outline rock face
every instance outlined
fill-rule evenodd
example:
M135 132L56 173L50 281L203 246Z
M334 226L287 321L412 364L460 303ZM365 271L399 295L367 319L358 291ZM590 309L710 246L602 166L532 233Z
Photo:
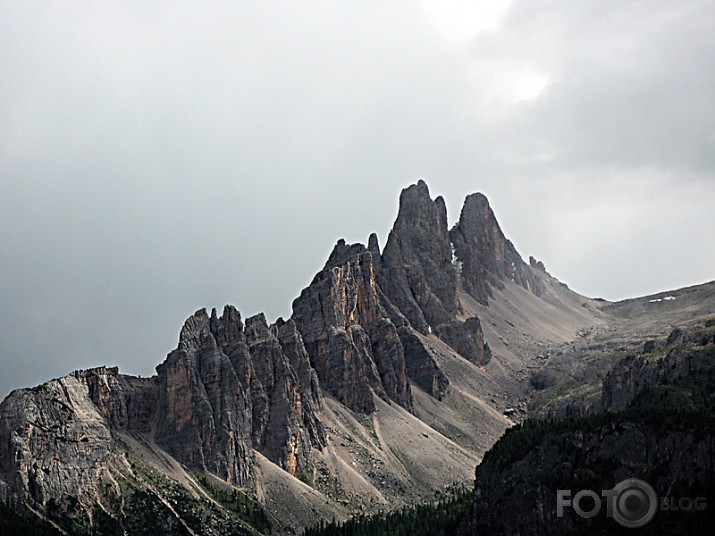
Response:
M80 498L96 493L100 475L107 469L115 444L111 429L122 430L126 429L149 430L152 409L156 406L157 388L155 379L141 379L119 375L117 368L101 368L77 372L34 388L13 391L0 406L0 501L29 499L43 505L48 501L68 495Z
M143 379L119 374L117 369L101 367L77 372L34 388L13 391L0 406L0 531L3 535L28 534L161 534L235 536L259 533L250 529L236 528L237 518L216 502L199 499L197 482L185 487L178 484L177 477L191 478L178 464L152 442L152 430L156 422L158 393L157 377Z
M603 383L601 403L600 409L606 411L623 411L633 399L646 388L658 383L665 373L674 364L673 356L669 354L665 359L653 362L636 355L630 355L620 361L610 370Z
M315 371L310 364L310 358L305 348L303 340L293 320L285 321L280 317L275 325L271 326L281 346L283 352L288 359L297 376L298 381L304 393L303 397L311 404L313 412L322 409L322 399L318 377ZM316 434L317 444L323 441L317 441L317 437L323 434Z
M341 239L335 247L323 269L293 303L293 319L302 335L306 348L323 387L338 400L353 410L368 413L375 409L372 392L383 398L392 400L412 411L412 398L406 371L404 351L396 328L382 304L386 301L376 280L371 253L361 244L346 245Z
M621 411L634 401L639 394L649 388L663 383L667 383L666 379L680 378L697 375L712 368L715 351L715 330L700 326L691 329L675 328L663 344L653 340L646 341L643 354L627 356L615 364L608 373L603 381L600 410L611 412ZM652 355L660 349L660 354Z
M413 412L412 382L439 400L443 398L450 382L435 358L428 339L433 333L477 366L488 363L490 355L477 317L459 321L460 306L457 297L458 273L448 230L445 203L440 197L432 201L427 185L421 181L401 191L399 212L383 253L374 234L368 239L368 245L337 243L325 266L293 304L293 318L270 326L261 314L242 322L239 311L226 305L221 316L201 309L185 321L177 347L157 369L157 377L147 380L120 375L116 369L91 369L47 384L40 390L20 391L7 399L2 420L2 481L42 501L70 488L73 492L89 485L92 478L70 474L83 466L80 457L96 461L106 455L114 432L122 431L149 439L187 466L204 469L233 484L242 485L251 478L254 448L294 476L302 476L310 466L312 448L326 445L326 435L319 418L322 388L355 412L371 413L375 408L374 394ZM465 259L481 258L477 253L469 257L469 247L483 247L484 240L468 238L478 231L468 202L460 226L467 239L460 247ZM37 462L52 443L66 440L68 447L60 459ZM466 272L476 274L475 260Z
M399 336L402 343L406 357L407 371L410 379L423 390L438 400L442 400L449 384L449 380L442 370L429 349L422 340L420 334L408 326L401 326L398 330Z
M29 498L41 505L67 496L88 497L88 505L101 494L100 483L116 464L116 433L123 433L155 442L184 465L206 470L233 484L243 484L251 477L253 448L294 476L302 476L311 463L311 449L328 444L317 413L322 404L318 380L296 327L292 320L269 326L262 314L248 319L245 330L238 310L228 305L220 318L201 309L188 319L181 330L179 345L157 369L159 376L143 379L119 374L116 368L99 368L76 372L33 389L14 391L0 407L0 500Z
M371 253L375 272L378 277L382 269L382 256L380 250L377 234L373 233L369 236L367 249Z
M452 321L459 309L456 292L457 284L457 274L452 258L445 203L441 197L431 200L427 185L421 179L417 184L404 189L400 196L399 212L381 258L381 269L378 280L387 297L409 321L413 328L424 334L429 334L431 327Z
M252 382L254 392L260 392L260 396L253 400L253 446L292 475L302 475L309 462L312 447L325 445L325 434L315 412L322 404L314 371L308 369L307 356L294 324L290 322L282 325L280 332L277 325L269 327L262 313L246 320L246 340L254 366ZM279 334L287 340L287 344L292 344L293 354L289 357L283 350L284 344L278 339ZM302 369L307 384L302 384L299 373Z
M231 483L241 484L249 478L251 467L251 402L246 393L247 385L240 381L237 371L241 371L244 382L252 375L252 364L246 348L240 316L237 311L230 310L211 328L211 320L203 308L187 320L181 330L178 348L169 354L165 362L157 367L160 390L157 441L178 460L190 466L204 468Z
M512 243L503 234L486 197L478 192L466 198L458 222L448 234L455 248L455 255L460 263L464 289L482 304L487 305L490 295L489 285L499 288L503 288L505 280L510 279L538 296L542 291L540 283L518 253ZM543 270L543 266L534 261L534 267Z
M312 447L324 444L324 433L315 413L320 405L320 394L306 358L299 335L291 325L270 328L262 315L248 319L245 332L238 310L227 305L220 319L213 310L210 319L205 310L200 310L187 320L181 332L179 345L157 369L159 385L159 426L156 440L181 462L191 466L204 468L231 483L244 484L251 472L251 447L255 448L292 474L300 476L307 465ZM289 354L284 353L283 346L276 336L280 331Z
M471 317L464 321L457 320L437 326L434 331L436 335L463 356L476 365L485 365L491 360L491 350L489 346L485 341L480 321L478 317Z
M120 430L130 430L146 433L151 432L151 425L158 396L158 389L155 379L145 379L119 374L119 367L100 367L83 371L76 371L72 375L87 385L89 397L98 409L108 420L112 428Z

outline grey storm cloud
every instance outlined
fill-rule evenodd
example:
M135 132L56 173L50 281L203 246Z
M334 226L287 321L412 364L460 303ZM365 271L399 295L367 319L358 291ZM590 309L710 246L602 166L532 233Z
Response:
M375 230L384 242L396 214L399 189L421 177L447 200L450 220L456 220L465 194L480 190L488 196L505 231L523 255L536 255L554 275L584 294L616 299L698 283L715 278L714 213L715 167L715 6L712 2L424 1L406 2L178 2L0 2L0 367L0 395L89 365L118 364L124 372L148 375L174 346L182 320L198 308L234 303L245 316L264 310L270 319L290 315L290 303L320 268L337 238L363 242Z

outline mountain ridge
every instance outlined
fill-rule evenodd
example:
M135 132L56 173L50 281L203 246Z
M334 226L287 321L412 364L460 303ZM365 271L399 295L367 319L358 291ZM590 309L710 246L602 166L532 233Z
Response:
M59 508L58 520L93 526L93 513L98 507L120 526L128 526L115 502L128 500L126 486L150 494L161 505L171 504L174 484L191 498L211 493L201 479L216 479L260 503L281 533L324 520L423 500L452 484L469 480L478 461L505 430L526 417L534 388L529 379L548 364L545 356L554 345L569 343L585 330L605 330L618 305L582 297L549 275L540 261L525 262L502 232L483 194L468 195L456 226L448 230L444 199L431 199L426 183L421 181L402 190L397 218L382 252L373 233L365 245L337 242L323 267L294 301L291 318L269 324L261 312L244 320L236 308L227 304L221 314L201 308L184 322L177 345L151 378L134 378L107 367L78 371L35 388L13 391L0 405L0 500L48 518L48 504L77 502L75 509ZM220 520L241 514L225 508L217 512L197 507L202 519L221 535ZM186 514L168 513L158 531L175 522L193 531ZM146 484L153 470L163 475L162 486Z

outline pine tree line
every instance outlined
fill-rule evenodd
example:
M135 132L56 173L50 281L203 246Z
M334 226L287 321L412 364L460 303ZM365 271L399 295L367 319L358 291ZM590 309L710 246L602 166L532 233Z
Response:
M460 520L471 506L473 496L472 489L460 487L451 489L447 497L433 503L406 507L392 512L375 514L370 516L359 515L344 522L333 521L329 523L322 521L316 526L305 529L303 536L450 536L455 534Z

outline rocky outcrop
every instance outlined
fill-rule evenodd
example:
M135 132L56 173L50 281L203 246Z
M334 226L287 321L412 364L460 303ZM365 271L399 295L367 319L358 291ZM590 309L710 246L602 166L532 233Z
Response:
M542 285L529 267L524 262L512 243L504 235L499 225L486 197L479 192L466 197L461 213L459 221L451 230L449 235L454 247L455 255L461 265L462 282L465 290L482 304L487 305L491 294L489 285L502 289L507 279L511 280L537 295L542 294ZM534 260L535 269L545 269Z
M347 245L341 239L335 247L324 268L293 303L293 318L302 334L323 388L353 410L370 413L374 408L371 392L396 402L412 412L410 380L438 400L443 397L449 381L420 335L413 327L403 311L386 296L377 280L374 259L381 259L376 235L372 235L368 241L369 249L360 244ZM465 323L457 321L442 324L445 337L452 336L454 343L458 342L474 361L488 360L488 347L484 343L477 319ZM390 284L387 271L383 275L384 284Z
M449 380L440 367L429 348L422 339L423 336L408 326L401 326L398 330L399 336L403 346L406 358L407 373L410 379L423 390L438 400L442 400L449 384Z
M595 426L584 423L571 429L544 433L518 451L516 436L527 434L520 430L510 431L491 451L477 469L472 509L462 522L460 535L483 534L546 534L561 535L584 534L613 534L621 528L615 520L607 517L605 505L599 514L587 519L579 517L572 507L565 507L563 516L557 516L557 490L571 490L570 499L581 490L593 490L600 496L602 490L612 490L617 483L629 478L638 478L650 484L658 497L674 496L676 488L691 498L712 494L712 444L715 438L712 428L700 430L694 422L686 422L667 430L655 422L642 423L618 419ZM661 512L639 532L649 534L699 534L697 527L705 528L711 521L701 512ZM676 530L693 522L692 532Z
M382 303L387 301L377 283L371 253L361 244L346 245L342 239L335 247L323 269L293 303L293 318L303 338L308 354L320 380L321 386L352 410L368 413L375 409L372 393L393 401L412 411L412 398L406 371L404 351L395 326ZM399 318L399 313L393 310L393 315Z
M92 369L76 371L71 375L87 385L89 397L101 414L105 416L114 430L128 430L143 433L150 433L158 395L158 389L156 378L142 378L120 374L118 367L101 367Z
M715 355L715 330L704 326L695 326L688 329L678 327L673 329L665 342L651 340L644 342L644 353L639 355L630 355L619 361L610 369L603 382L600 410L612 412L622 411L635 400L637 396L650 387L678 379L696 375L712 368Z
M531 256L529 258L529 266L533 269L537 270L543 273L548 274L546 270L545 266L542 261L538 260L535 257Z
M646 354L655 352L661 348L661 346L657 340L646 340L643 346L643 353Z
M217 502L199 499L197 481L192 481L189 488L188 477L178 463L159 450L141 430L147 431L157 406L157 377L143 379L119 374L116 368L101 367L77 372L34 388L13 391L0 406L0 533L9 536L19 534L157 534L212 534L218 536L259 534L253 530L236 527L236 516ZM185 488L176 481L182 476L187 479Z
M280 343L282 350L296 374L304 394L303 398L312 405L314 411L322 409L322 400L319 381L316 372L312 367L310 363L310 358L305 348L304 343L295 323L292 319L285 321L280 317L272 328L275 332L276 337Z
M427 335L434 326L452 321L458 311L456 267L452 264L452 254L447 226L447 217L445 204L442 198L431 199L427 185L422 180L401 192L398 216L390 233L381 260L381 268L378 278L379 283L388 298L408 320L413 328Z
M380 250L378 238L376 234L372 232L368 239L368 243L367 250L371 253L372 257L374 270L378 278L382 268L382 258Z
M113 429L148 429L152 411L156 404L156 381L119 375L116 368L100 368L77 372L34 388L13 391L0 406L0 501L29 499L42 505L69 495L91 504L91 497L97 493L100 476L106 471L115 448Z
M315 413L321 401L317 384L301 351L301 338L283 325L282 335L291 356L286 355L277 337L278 327L270 329L262 315L249 319L245 332L239 311L227 305L221 317L217 317L215 310L208 316L205 310L200 310L187 320L181 332L179 345L157 369L159 385L159 426L156 440L183 464L206 469L231 483L241 484L247 480L251 471L251 448L255 448L292 474L300 475L308 463L311 447L324 444L324 433ZM291 363L291 358L298 367L299 373Z
M441 339L454 349L461 355L476 365L481 366L485 365L491 360L491 350L489 346L485 341L480 321L478 317L471 317L464 321L455 320L449 323L439 325L434 329L434 333Z
M670 353L668 357L656 361L652 361L637 355L629 355L617 363L609 372L603 382L601 405L600 409L604 411L623 411L640 392L660 381L668 368L672 366L674 362Z

